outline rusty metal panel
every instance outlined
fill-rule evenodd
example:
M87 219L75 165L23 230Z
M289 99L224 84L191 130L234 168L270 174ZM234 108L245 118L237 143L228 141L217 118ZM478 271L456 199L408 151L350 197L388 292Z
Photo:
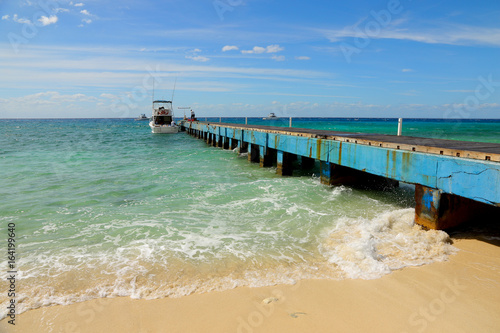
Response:
M242 136L242 134L243 130L239 129L233 129L232 134L232 138L239 140L241 140Z
M329 162L359 170L399 181L417 184L421 184L429 187L436 188L437 175L436 177L437 160L434 155L421 153L410 153L405 151L362 145L360 145L354 143L330 141Z
M244 142L251 143L251 131L247 130L242 130L242 134L241 141Z
M268 133L257 131L250 130L252 131L247 131L248 134L249 132L250 142L249 140L250 143L259 145L263 146L267 146L268 138Z
M329 145L329 141L315 138L293 136L276 133L269 133L268 146L271 148L285 152L292 153L297 155L326 161L328 157Z

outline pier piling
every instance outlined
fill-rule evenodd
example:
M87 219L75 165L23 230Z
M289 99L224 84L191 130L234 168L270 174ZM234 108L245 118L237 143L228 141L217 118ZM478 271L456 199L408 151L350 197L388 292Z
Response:
M444 193L440 190L431 188L417 184L415 188L415 199L416 203L415 214L415 222L429 229L435 229L442 230L457 226L469 220L486 209L485 205L473 200L450 194Z
M252 162L260 163L260 149L258 145L256 144L249 144L248 147L248 159L251 163Z
M296 155L286 152L281 151L277 151L277 174L283 176L291 176L293 172L293 168L292 165L294 158Z

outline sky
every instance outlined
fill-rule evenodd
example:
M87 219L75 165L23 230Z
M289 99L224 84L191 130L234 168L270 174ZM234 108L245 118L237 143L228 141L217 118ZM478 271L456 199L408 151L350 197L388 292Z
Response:
M500 118L500 0L471 1L459 0L376 0L328 1L266 0L124 0L118 1L96 0L0 0L0 118L131 118L151 113L151 99L173 99L176 116L182 116L184 106L192 108L199 117L261 117L273 112L282 117Z

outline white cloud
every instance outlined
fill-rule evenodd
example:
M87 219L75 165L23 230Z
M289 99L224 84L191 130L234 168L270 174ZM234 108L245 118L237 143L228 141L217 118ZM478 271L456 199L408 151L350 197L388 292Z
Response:
M271 58L274 60L279 61L283 61L285 60L285 56L281 55L280 56L276 55L275 55Z
M89 12L85 9L83 10L81 10L80 13L86 15L90 16L91 15L90 12Z
M337 30L323 30L324 35L332 42L339 42L347 38L360 38L408 40L416 42L431 44L468 45L485 45L500 46L500 28L493 28L479 27L455 24L448 24L446 25L440 24L436 27L423 28L405 27L399 27L406 21L402 20L396 20L376 34L365 33L359 30L359 22L352 26L345 27Z
M40 16L42 17L37 21L41 22L42 26L45 26L56 23L58 21L58 17L54 15L49 16L51 17L44 16Z
M14 14L13 18L13 22L14 21L21 24L32 24L30 20L28 19L20 18L19 19L17 14Z
M195 53L201 52L201 49L197 48L192 51Z
M233 46L227 45L223 47L222 50L223 52L235 50L239 50L240 49L236 46Z
M402 69L402 72L414 72L414 70L412 69Z
M91 117L103 117L104 112L109 111L108 117L127 116L114 112L110 112L113 101L109 99L98 98L80 93L68 94L62 94L57 91L46 91L20 97L16 97L1 101L4 108L0 114L1 117L28 118L40 118ZM104 107L97 107L102 104Z
M187 59L191 59L195 61L201 62L205 62L209 61L209 58L202 56L186 56Z
M45 92L36 93L34 94L25 96L23 99L29 102L53 101L58 102L70 102L81 101L90 102L98 100L91 96L87 96L81 93L72 94L64 95L56 91L47 91ZM10 100L22 100L19 98L14 98Z
M241 53L246 54L253 54L272 53L276 53L281 51L285 49L276 44L277 45L270 45L264 48L265 47L256 46L251 50L242 50Z
M85 5L82 3L77 3L73 5L76 7L81 7Z
M82 19L82 22L84 22L88 24L89 24L93 21L90 19Z
M310 60L311 58L307 56L298 56L294 58L297 60Z
M474 90L443 90L444 92L459 93L473 93L476 91Z
M118 97L118 96L111 94L106 93L102 93L100 96L100 97L110 99L117 99Z
M284 50L284 48L279 46L279 45L275 44L277 45L271 45L267 46L266 51L268 53L276 53Z
M2 20L8 20L10 16L8 15L4 15L3 17L2 15Z
M420 95L420 92L414 89L410 89L412 90L408 90L404 92L398 93L398 95L411 96L416 96Z
M241 53L246 54L260 54L265 52L266 50L265 48L257 46L256 46L251 50L242 50Z

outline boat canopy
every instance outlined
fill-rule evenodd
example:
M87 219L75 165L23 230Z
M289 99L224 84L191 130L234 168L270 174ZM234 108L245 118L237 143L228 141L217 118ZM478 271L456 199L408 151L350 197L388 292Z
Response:
M153 101L153 103L172 103L172 101L162 100L157 100Z

